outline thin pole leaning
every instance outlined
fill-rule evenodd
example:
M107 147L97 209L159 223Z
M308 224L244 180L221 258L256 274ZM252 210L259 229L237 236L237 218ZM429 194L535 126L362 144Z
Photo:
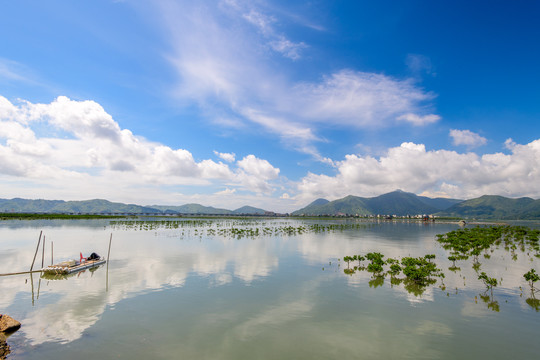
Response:
M35 253L30 270L31 272L33 269L34 264L37 254L37 253L39 249L40 241L41 241L42 231L40 231L40 235L38 241L38 242Z

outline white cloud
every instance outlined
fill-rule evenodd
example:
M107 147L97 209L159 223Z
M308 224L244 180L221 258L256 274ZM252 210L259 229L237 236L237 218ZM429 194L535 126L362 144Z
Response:
M302 115L310 119L321 121L330 121L335 124L357 127L382 127L390 125L395 119L406 120L416 125L436 121L440 118L435 115L420 116L414 113L421 111L421 103L431 99L435 96L415 87L412 81L406 80L397 80L385 75L347 70L342 70L326 77L319 83L305 83L297 86L294 101L303 104ZM299 105L291 104L291 109Z
M273 26L277 21L274 17L266 15L253 8L248 9L250 10L244 9L247 13L242 14L242 17L257 28L263 36L264 38L268 40L268 44L270 48L288 58L295 60L300 59L301 55L300 53L302 49L307 48L306 44L302 42L296 43L290 40L283 35L276 32ZM252 6L249 2L247 6Z
M236 154L234 153L221 153L214 150L214 154L227 162L234 162L235 160Z
M480 156L474 153L461 153L445 150L426 150L423 144L404 143L387 151L386 155L376 158L369 156L347 155L343 161L336 163L338 172L335 176L321 175L310 173L301 180L298 186L300 194L297 198L309 200L319 197L334 199L352 194L362 196L376 196L399 188L409 192L434 194L456 198L472 198L487 194L495 194L512 197L528 196L540 199L540 139L524 145L514 144L509 155L501 153L487 154Z
M215 195L231 195L236 193L236 189L231 189L227 188L221 191L216 192Z
M267 161L250 155L239 162L236 169L226 164L208 159L197 162L188 150L176 149L138 137L127 129L121 129L117 122L95 101L77 101L61 96L49 104L34 104L24 101L16 105L0 95L0 181L31 181L33 188L40 187L41 198L48 192L53 198L76 199L91 197L106 197L119 200L128 194L141 200L140 188L187 185L223 186L226 182L252 192L271 192L273 188L270 183L280 172ZM215 153L230 162L235 160L235 154ZM37 136L33 129L36 124L47 136ZM24 192L24 187L14 187ZM16 191L10 188L8 192Z
M296 43L292 42L284 37L279 37L278 39L273 41L269 43L272 49L283 54L284 56L289 58L293 60L297 60L301 57L300 53L302 49L306 48L307 46L304 42Z
M241 170L238 174L238 180L246 187L260 193L269 193L274 189L269 186L269 181L277 178L281 169L273 167L267 160L257 158L253 155L248 155L236 163Z
M221 2L217 7L204 1L160 2L159 13L162 20L159 25L165 27L172 49L168 58L180 77L173 95L181 101L196 101L210 117L215 117L222 126L227 126L227 122L220 121L224 112L231 114L278 136L288 145L299 151L313 155L315 159L323 159L313 144L324 139L317 134L320 126L331 126L345 128L377 128L395 125L399 121L404 121L416 126L425 125L438 121L441 117L432 113L431 102L435 95L420 88L410 79L397 79L387 75L342 69L329 74L321 74L319 81L300 81L289 76L286 66L274 57L276 51L284 56L300 61L300 51L309 50L309 44L289 39L287 35L276 30L280 20L277 15L261 10L257 3L230 0ZM278 61L283 70L277 70L275 65Z
M481 146L487 144L487 139L483 137L476 133L472 132L469 130L464 130L450 129L450 135L453 139L453 145L465 145L471 148Z
M28 69L25 68L20 64L14 61L9 60L4 58L0 58L0 77L8 81L15 81L32 82L23 74L28 73Z
M266 35L270 35L274 33L274 31L271 24L276 22L275 18L267 16L261 13L254 9L250 9L248 13L243 13L242 17L252 24L256 26L262 33Z
M256 158L254 155L248 155L238 162L238 166L242 169L249 174L255 175L259 178L268 180L271 179L275 179L279 174L280 170L277 168L275 168L266 160Z
M397 120L406 121L416 126L421 126L429 124L434 123L440 120L440 116L434 114L430 114L422 116L420 116L416 114L410 113L408 113L397 117Z

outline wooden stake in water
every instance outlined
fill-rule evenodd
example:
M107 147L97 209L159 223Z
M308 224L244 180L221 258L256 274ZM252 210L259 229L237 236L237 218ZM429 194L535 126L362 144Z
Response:
M41 230L40 235L38 241L38 242L35 253L32 263L30 270L31 271L32 271L34 264L37 254L37 253L39 249L40 242L41 240L42 232Z
M53 241L51 241L51 265L53 265L53 248L54 250L53 244L54 246Z
M44 239L42 246L42 262L41 267L43 270L44 264L44 259L45 247L45 243L46 239L44 235L43 239Z
M107 263L109 262L110 251L111 247L112 238L112 234L111 232L109 246L108 250Z
M37 298L35 299L38 300L39 298L40 290L41 280L42 280L40 277L38 284Z
M32 298L32 306L34 306L34 293L33 278L32 273L30 273L31 286Z
M107 258L107 262L106 279L106 290L108 293L108 273L109 263L110 251L112 239L112 233L111 233L109 245Z

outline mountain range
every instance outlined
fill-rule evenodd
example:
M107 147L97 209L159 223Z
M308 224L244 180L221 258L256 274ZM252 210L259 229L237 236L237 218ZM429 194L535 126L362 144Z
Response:
M343 215L395 215L399 216L429 214L444 217L475 218L480 219L540 219L540 200L536 200L526 197L515 199L492 195L485 195L475 199L465 200L442 198L432 198L416 195L412 193L398 190L375 197L367 198L350 195L333 201L318 199L301 209L294 211L292 215L300 216ZM247 206L232 210L204 206L199 204L187 204L179 206L171 206L159 205L143 206L132 204L117 203L99 199L79 201L15 199L0 199L0 212L24 213L113 214L174 214L223 215L261 215L273 213L263 209Z
M379 214L403 216L407 215L432 214L445 210L463 201L463 200L441 198L429 198L398 190L393 192L370 198L357 197L351 195L344 198L332 201L328 201L324 199L318 199L307 206L292 213L294 215L337 215L342 214L365 215L375 215Z
M46 200L32 200L15 198L13 199L0 199L0 212L23 213L59 213L76 214L80 213L87 214L191 214L236 215L247 214L252 215L256 214L261 215L267 212L264 210L249 206L245 206L235 210L230 210L204 206L199 204L187 204L179 206L167 206L161 205L143 206L132 204L117 203L99 199L80 201Z

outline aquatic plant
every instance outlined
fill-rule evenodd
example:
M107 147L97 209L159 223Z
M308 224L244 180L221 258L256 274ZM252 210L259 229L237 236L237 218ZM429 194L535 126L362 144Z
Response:
M498 282L496 278L489 277L485 272L481 272L481 273L478 277L478 279L483 281L483 282L487 288L487 290L491 290L491 294L493 294L493 288L497 286L498 284Z
M366 254L366 259L371 261L371 263L367 265L367 270L377 275L383 272L384 268L383 269L384 261L381 259L385 256L383 254L376 252L371 252Z
M425 257L420 257L416 258L410 257L406 257L401 260L401 264L403 265L403 273L409 281L415 282L416 284L423 285L428 284L433 277L444 277L444 275L441 270L442 269L437 268L435 264L431 262Z
M534 294L535 290L534 283L539 280L540 280L540 276L537 274L535 269L532 269L523 275L523 276L525 279L529 284L534 297Z

